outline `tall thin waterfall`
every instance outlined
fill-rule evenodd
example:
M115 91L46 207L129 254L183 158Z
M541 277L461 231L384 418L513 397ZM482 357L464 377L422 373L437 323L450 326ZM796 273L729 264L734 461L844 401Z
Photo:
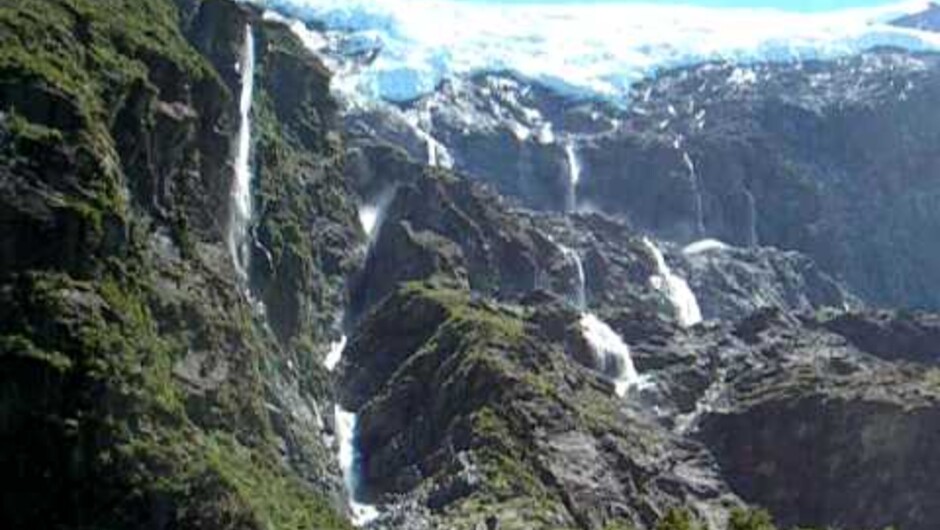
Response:
M336 444L337 456L347 494L349 508L354 526L363 526L378 517L379 511L373 506L361 503L355 499L360 488L361 460L356 444L357 415L344 409L337 403L334 407L334 429L336 436ZM342 358L345 349L348 343L346 335L342 335L341 339L332 343L329 353L324 361L324 365L329 371L333 371Z
M341 469L353 525L357 527L365 526L379 517L380 513L376 506L362 503L357 500L361 487L361 455L356 445L357 441L358 417L356 413L345 410L337 403L334 408L334 428L336 435L337 458ZM359 212L359 219L363 229L371 241L382 223L384 210L394 196L395 189L391 189L379 196L375 203L361 206ZM340 339L332 343L329 351L323 363L328 371L334 371L342 359L348 343L347 335L342 335Z
M573 262L578 274L578 284L575 296L575 305L581 312L579 323L583 336L593 351L597 361L597 368L614 383L615 391L618 396L624 396L629 388L639 382L640 378L633 362L629 347L617 333L606 323L593 314L587 311L586 296L586 274L580 255L572 249L559 244L560 249L565 256Z
M687 169L690 182L692 189L694 204L695 209L697 237L704 237L706 231L704 219L704 208L702 196L700 178L693 160L688 152L684 151L682 153L683 161Z
M249 244L249 229L252 217L251 176L250 158L252 141L251 136L251 113L254 85L255 61L255 44L251 25L246 25L244 45L241 61L238 66L241 75L240 122L236 148L234 180L231 192L231 211L228 232L228 246L237 272L242 279L248 279L250 249Z
M577 189L580 182L582 170L581 163L578 157L576 147L573 141L568 141L565 146L565 151L569 174L567 205L567 211L572 212L577 210Z
M642 240L652 254L656 262L658 273L650 277L651 285L666 296L674 307L679 323L684 326L692 326L702 321L702 315L696 297L686 281L673 273L668 265L662 252L648 237Z

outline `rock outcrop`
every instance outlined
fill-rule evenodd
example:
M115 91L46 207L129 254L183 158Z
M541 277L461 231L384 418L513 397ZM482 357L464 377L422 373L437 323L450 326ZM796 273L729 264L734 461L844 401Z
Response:
M338 501L343 495L331 449L325 446L318 404L330 391L316 353L330 342L327 333L341 304L346 260L362 238L341 176L341 149L336 142L327 73L285 28L263 22L257 12L225 0L29 1L0 3L0 218L4 227L0 242L0 470L5 490L0 513L3 527L114 528L347 528ZM259 92L252 108L261 132L256 135L256 201L262 213L255 231L268 259L256 257L252 285L240 284L225 246L233 171L231 162L238 124L239 65L248 24L259 42ZM256 310L256 300L266 302L267 318Z
M580 335L577 313L556 302L537 306L502 306L472 298L468 292L443 288L431 282L407 284L387 299L365 320L351 343L344 361L344 404L360 413L360 446L363 456L363 476L370 500L388 501L404 495L419 500L428 510L432 528L451 528L570 528L650 527L673 506L692 506L703 518L720 517L739 503L716 474L704 447L679 437L652 421L638 405L619 400L611 383L566 355L567 345Z
M408 124L405 116L415 116L447 148L457 170L492 184L501 193L535 209L600 211L628 219L634 227L682 244L713 237L739 247L766 246L805 253L827 274L843 280L864 302L890 307L939 308L933 288L940 259L932 246L919 244L936 231L936 131L938 56L882 48L834 61L758 64L747 66L712 62L668 71L635 85L630 104L624 110L599 101L566 98L510 74L482 74L453 85L445 84L435 94L384 115L387 122ZM385 128L357 128L402 145L423 145L405 124L393 135ZM579 172L576 189L571 188L573 168ZM373 114L354 123L379 120Z

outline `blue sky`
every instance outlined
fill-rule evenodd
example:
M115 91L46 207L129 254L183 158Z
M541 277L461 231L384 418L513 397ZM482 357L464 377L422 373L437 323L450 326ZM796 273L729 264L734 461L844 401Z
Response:
M795 11L825 11L850 7L876 6L895 3L891 0L671 0L667 2L658 2L654 0L636 0L645 3L664 3L688 4L712 7L772 7ZM614 1L624 2L630 0L465 0L469 1L484 1L498 3L587 3L597 1L605 2Z

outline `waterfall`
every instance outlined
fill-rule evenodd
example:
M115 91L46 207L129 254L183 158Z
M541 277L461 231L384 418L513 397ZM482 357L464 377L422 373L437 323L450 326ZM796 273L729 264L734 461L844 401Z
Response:
M334 407L334 429L336 434L337 456L346 490L350 512L354 526L363 526L378 517L378 510L373 506L361 503L356 501L356 496L360 486L359 478L361 463L356 444L357 415L344 409L337 403ZM341 339L332 343L329 353L324 361L324 365L329 371L333 371L342 358L345 349L347 345L347 338L344 334Z
M354 526L363 526L376 519L380 513L374 506L356 502L355 497L359 487L359 477L361 462L361 457L355 445L357 425L357 415L345 410L337 404L334 409L334 418L338 449L338 459L347 493L350 511L352 516L352 522Z
M427 162L430 167L441 167L450 170L453 166L453 159L448 149L438 140L426 132L420 131L420 136L425 140L427 147Z
M695 211L697 236L702 237L706 232L704 220L704 209L698 174L694 162L688 152L684 151L682 153L683 161L687 169L692 189Z
M759 238L757 230L757 210L756 199L753 193L749 189L745 189L745 196L747 200L748 212L748 225L749 229L748 236L749 240L747 244L751 247L755 247L759 246Z
M619 335L607 324L591 313L582 313L580 323L582 333L594 351L601 371L613 381L617 395L623 397L629 388L639 381L639 376L633 362L630 350Z
M697 299L685 280L673 273L666 262L664 256L658 247L648 238L644 237L643 241L652 254L656 262L658 273L650 277L651 285L666 296L674 307L680 325L688 327L701 322L702 318Z
M238 133L233 186L231 192L231 213L227 238L230 252L237 272L242 279L247 281L248 275L250 250L248 242L252 214L250 152L251 150L251 123L250 118L253 96L255 65L255 49L254 38L251 26L246 24L244 47L241 60L237 67L241 75L241 90L239 110L240 114L240 125Z
M558 245L563 254L575 265L578 277L578 284L575 293L575 306L583 312L586 308L586 276L582 261L578 253L572 249L562 245Z
M586 273L580 256L574 249L558 244L559 249L575 266L578 276L578 284L575 295L575 305L581 313L579 324L583 335L596 356L598 369L614 383L616 395L623 397L629 388L639 382L639 376L633 362L629 347L611 327L592 313L587 312L586 293Z
M448 149L438 140L431 133L432 122L429 109L424 109L420 111L416 110L406 114L406 119L411 126L415 134L425 143L427 152L426 160L429 167L442 167L448 169L453 169L454 161Z
M371 238L378 224L378 220L380 212L377 204L375 205L368 204L360 207L358 213L360 223L367 237Z
M370 199L371 202L364 203L359 206L358 215L360 224L370 243L374 240L383 220L385 213L395 196L396 191L396 187L389 187L374 197Z
M331 343L330 349L326 357L323 362L328 371L333 371L340 361L341 361L343 353L347 344L347 337L344 333L339 340Z
M569 174L567 205L567 211L572 212L577 211L577 190L581 177L582 170L574 142L569 140L565 146L565 151Z
M356 446L357 428L358 419L356 413L345 410L337 403L334 407L334 430L336 434L337 459L341 470L348 501L348 505L353 525L357 527L365 526L380 516L380 512L375 506L356 501L360 489L361 457ZM394 194L394 190L380 194L376 203L360 206L358 214L362 228L371 242L380 224L384 211ZM341 361L348 343L348 337L344 334L338 340L331 343L329 351L323 362L326 369L332 372Z

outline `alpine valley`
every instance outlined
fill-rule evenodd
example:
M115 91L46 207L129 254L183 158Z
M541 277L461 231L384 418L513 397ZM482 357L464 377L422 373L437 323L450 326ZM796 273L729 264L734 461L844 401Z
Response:
M819 14L620 3L525 5L433 0L0 0L0 528L72 530L341 530L773 530L778 529L937 530L940 518L940 6L919 2Z

